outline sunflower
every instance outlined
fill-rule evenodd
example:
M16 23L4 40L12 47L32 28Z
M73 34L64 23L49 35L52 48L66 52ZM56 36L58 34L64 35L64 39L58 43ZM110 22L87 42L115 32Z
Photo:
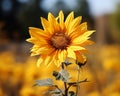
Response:
M39 55L40 56L37 62L37 65L40 66L40 64L51 65L51 64L55 64L58 66L60 66L62 61L63 63L68 57L73 59L77 60L78 57L81 63L82 62L85 60L85 56L82 55L83 52L87 52L87 49L83 47L86 45L92 44L93 42L87 39L91 38L89 37L94 31L95 30L88 31L87 27L87 23L86 22L82 23L81 22L82 17L81 16L74 18L74 12L71 12L67 17L65 21L64 19L64 15L62 11L60 11L58 17L55 18L52 14L53 13L48 13L48 20L44 19L46 18L41 17L41 21L42 23L43 29L36 28L32 27L29 27L29 31L31 38L27 39L27 41L32 43L34 44L31 50L31 56Z

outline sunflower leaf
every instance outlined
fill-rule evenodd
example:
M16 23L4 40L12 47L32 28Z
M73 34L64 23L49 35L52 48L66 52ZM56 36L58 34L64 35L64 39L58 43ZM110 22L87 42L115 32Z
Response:
M36 83L32 86L54 86L53 81L51 78L47 78L47 79L40 80L36 80Z
M50 90L46 92L46 95L51 94L53 94L50 96L61 96L62 94L60 90L56 89L52 90Z
M70 76L68 72L66 72L68 71L63 69L59 72L53 71L53 76L55 76L56 80L61 80L65 82L68 82L70 78Z

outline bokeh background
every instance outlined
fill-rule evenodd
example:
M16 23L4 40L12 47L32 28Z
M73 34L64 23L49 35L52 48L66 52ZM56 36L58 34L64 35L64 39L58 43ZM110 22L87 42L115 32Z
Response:
M30 49L32 45L24 41L29 38L28 27L35 27L42 28L40 21L40 17L47 17L48 12L52 12L56 17L60 10L64 10L63 11L66 17L70 11L74 11L76 17L81 15L83 19L82 22L88 22L88 29L95 29L97 32L93 34L91 39L96 42L93 46L87 47L90 53L86 55L88 59L87 63L81 70L81 80L86 78L91 82L85 83L80 85L80 91L79 89L80 96L120 96L120 0L0 0L0 96L48 96L43 91L50 89L47 87L32 87L34 81L39 79L48 77L52 77L52 71L57 68L54 66L50 66L50 68L45 68L47 67L42 66L37 69L36 64L37 57L30 57ZM71 70L71 74L75 74L74 69L70 68ZM73 79L74 81L74 76Z

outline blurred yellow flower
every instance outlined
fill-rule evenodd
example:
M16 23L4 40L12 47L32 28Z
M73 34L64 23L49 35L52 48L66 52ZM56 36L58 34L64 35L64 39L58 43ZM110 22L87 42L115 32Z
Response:
M114 80L107 85L109 86L104 87L104 88L103 92L105 96L117 96L119 95L111 95L114 94L118 94L119 93L120 95L120 89L119 91L120 87L119 85L120 85L119 79L120 77L119 75L116 79L115 77ZM108 94L109 92L109 95Z
M120 96L120 92L116 92L111 94L109 95L111 96Z
M104 46L101 51L100 55L100 59L102 63L103 68L107 71L116 71L120 72L119 68L120 66L120 61L119 63L120 55L120 49L119 51L120 47L116 45L110 45L108 46Z
M50 88L46 87L37 87L27 86L23 86L21 90L20 91L20 96L48 96L46 95L45 95L45 91L46 91Z
M86 96L100 96L100 95L98 91L94 91L90 93Z
M95 30L89 31L88 32L87 26L87 22L80 24L82 17L80 16L76 18L74 18L74 13L72 12L70 13L64 23L64 15L62 11L60 11L58 16L56 19L50 12L48 15L48 20L44 19L46 18L41 17L41 21L43 26L43 30L41 29L36 28L32 27L29 28L29 32L31 36L31 38L27 39L27 41L33 43L34 45L31 50L32 54L31 54L32 56L36 55L40 55L40 57L38 60L37 64L38 66L43 63L46 65L55 64L58 66L60 66L60 63L64 61L67 57L72 58L76 60L77 59L77 55L80 55L81 59L79 57L79 60L85 60L84 59L83 55L82 57L82 52L84 52L88 50L83 47L86 45L88 45L94 43L91 41L87 39L91 38L89 37L94 31ZM82 62L84 61L80 61Z
M3 93L1 87L0 90L0 96L3 96Z
M23 87L20 91L20 96L38 96L38 94L30 87Z

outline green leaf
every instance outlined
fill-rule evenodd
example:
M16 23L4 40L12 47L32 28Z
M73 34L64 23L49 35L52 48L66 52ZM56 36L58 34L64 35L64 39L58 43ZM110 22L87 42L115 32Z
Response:
M68 72L66 72L68 71L63 69L61 70L60 71L60 72L53 71L53 76L55 76L56 80L61 80L65 82L68 82L70 78L70 76Z
M51 78L47 78L47 79L40 80L36 80L36 83L32 86L54 86L53 81Z
M70 76L68 72L67 71L67 70L62 69L60 72L60 73L63 78L61 79L65 82L68 82L70 78Z
M50 90L46 92L46 96L51 94L51 96L62 96L62 92L58 89L53 89L55 90Z
M60 80L61 78L61 74L59 72L55 71L53 71L53 76L55 76L56 80Z

